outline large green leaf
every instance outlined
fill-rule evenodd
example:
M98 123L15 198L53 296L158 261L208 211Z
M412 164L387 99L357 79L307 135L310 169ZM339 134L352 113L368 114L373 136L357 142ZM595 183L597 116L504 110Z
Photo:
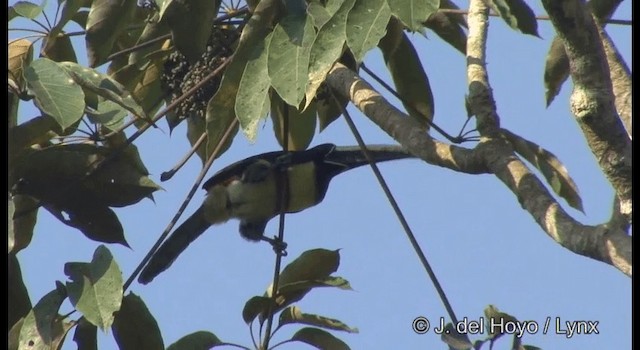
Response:
M284 138L288 138L287 144L288 150L293 151L306 149L311 142L315 133L316 125L316 114L315 101L308 108L303 111L299 111L298 108L287 105L278 95L277 93L273 93L271 99L271 113L272 123L276 137L280 145L284 148ZM285 137L284 123L285 113L288 118L288 132Z
M436 12L439 8L440 0L387 0L393 15L397 18L410 30L416 32L422 31L424 27L424 23L430 15Z
M218 11L220 5L220 1L205 0L193 0L189 1L171 1L167 2L161 15L161 22L166 24L170 29L175 47L185 56L190 63L196 62L203 54L212 29L212 23Z
M87 52L90 66L95 67L104 63L111 52L114 44L120 35L125 31L135 12L137 1L133 0L111 1L113 0L94 0L87 18L85 39L87 47Z
M208 350L218 345L224 344L220 339L211 332L203 331L199 331L187 335L181 338L177 341L169 346L166 350Z
M221 140L227 129L236 117L236 100L240 83L247 65L247 61L250 59L255 47L262 45L269 33L269 28L278 12L279 0L262 0L257 6L253 15L247 23L242 33L239 44L229 64L226 69L218 90L208 103L206 112L207 128L207 157L211 154Z
M278 328L279 328L287 324L302 324L314 326L326 329L345 331L351 333L358 333L358 329L350 327L344 323L336 319L328 318L323 316L312 314L304 313L296 306L292 306L283 310L280 314Z
M56 349L69 329L58 313L60 306L66 297L66 292L63 286L57 282L57 288L42 297L29 313L25 317L23 324L20 331L19 342L19 349Z
M466 47L467 37L464 28L467 28L466 20L463 14L459 13L447 13L439 11L430 15L425 24L426 27L434 31L439 37L462 53L462 54L466 54ZM456 4L449 0L441 0L440 5L440 9L453 9L458 10L459 8Z
M429 81L425 71L417 53L410 40L402 29L402 24L393 18L389 23L387 33L384 38L380 41L379 46L383 53L384 60L390 72L398 93L409 115L428 128L428 121L432 120L434 115L434 100Z
M120 310L116 312L114 321L112 327L114 337L120 349L127 350L141 349L150 350L164 350L164 345L160 330L156 321L141 298L133 293L130 293L123 298Z
M43 5L37 5L31 2L27 1L18 1L11 6L17 15L30 19L34 19L38 17L42 13L44 6L45 2L43 2Z
M306 103L305 108L308 107L315 95L317 90L334 64L342 54L346 40L346 24L348 14L356 0L345 0L342 4L339 9L327 23L319 30L311 49L310 55L309 78L309 84L305 91Z
M256 139L258 125L261 119L265 117L269 109L264 107L268 102L268 92L270 85L270 80L268 72L268 57L269 47L272 37L271 33L262 41L258 41L254 47L254 50L248 58L238 88L235 107L236 114L243 132L248 139L252 141Z
M489 4L511 28L516 29L525 34L533 35L539 37L537 29L537 20L534 13L524 0L490 0Z
M91 263L65 263L65 273L72 281L66 283L69 299L76 309L81 312L89 322L104 330L111 326L114 318L113 313L120 309L122 299L123 285L122 274L112 255L105 246L101 245L95 250Z
M8 252L14 254L27 247L30 243L32 239L37 217L37 206L38 202L29 196L15 195L8 199L8 229L7 233L8 237Z
M347 36L346 41L357 62L363 61L365 54L377 45L380 40L385 34L388 23L391 15L391 11L386 0L356 0L355 4L348 14L346 32Z
M556 156L550 152L536 144L508 131L503 129L503 133L514 147L514 150L540 171L556 194L565 199L570 206L578 210L583 211L582 203L577 186L564 166Z
M129 91L121 84L111 77L91 69L72 62L61 62L60 64L68 73L76 83L86 90L94 93L106 99L115 103L140 118L148 119L142 107L138 104Z
M7 297L10 302L8 304L8 327L11 327L28 314L32 307L28 292L23 280L22 274L19 262L15 254L9 254L8 258L7 279L7 293L8 291Z
M42 111L56 120L63 129L72 125L82 117L85 105L84 100L84 94L81 87L73 81L66 71L55 62L46 58L41 58L32 62L25 70L24 75L30 89L35 96L36 103Z
M278 93L282 99L292 106L298 106L304 97L306 87L308 79L309 58L311 46L315 38L315 32L313 28L312 20L310 16L297 17L289 16L281 20L279 24L275 27L269 48L268 63L268 71L272 86Z
M323 330L316 328L311 327L307 327L302 329L297 332L292 336L291 340L298 341L305 343L319 349L344 350L348 350L350 349L346 343L329 333Z

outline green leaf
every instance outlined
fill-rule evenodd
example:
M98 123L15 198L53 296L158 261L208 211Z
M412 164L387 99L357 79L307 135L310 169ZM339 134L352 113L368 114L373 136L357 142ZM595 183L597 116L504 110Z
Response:
M356 0L345 0L332 18L319 30L310 52L309 81L305 92L306 102L305 109L308 107L315 95L317 90L334 64L342 54L346 40L346 28L347 16L354 4Z
M15 254L9 254L8 259L7 292L8 292L7 296L9 301L8 306L8 326L12 326L22 319L28 314L32 307L27 289L24 283L19 262Z
M89 322L83 317L79 319L78 325L74 334L73 340L77 343L78 350L98 350L97 343L97 327Z
M346 343L329 333L323 330L317 328L307 327L302 329L297 332L292 336L291 340L298 341L305 343L319 349L344 350L348 350L350 349Z
M523 33L539 37L537 29L537 21L534 13L524 0L490 0L489 4L511 28L519 30Z
M301 255L286 266L281 273L279 281L282 287L290 283L304 281L315 280L319 280L327 277L337 270L340 263L340 259L339 250L314 249L303 252Z
M25 84L25 80L23 76L24 69L33 61L33 46L32 42L26 39L17 39L9 42L8 45L8 72L9 78L13 79L20 89L23 89Z
M124 108L112 101L104 100L104 98L99 98L98 108L95 110L87 110L87 115L92 122L94 123L103 125L112 131L116 130L124 124L124 119L128 114Z
M377 45L380 40L385 34L387 25L391 15L391 11L386 0L356 0L355 4L349 13L347 19L347 25L346 29L347 35L346 41L357 62L363 61L365 54Z
M119 311L115 313L115 318L112 327L114 337L120 349L127 350L141 349L150 350L164 350L164 345L160 330L156 321L141 298L133 293L130 293L122 299L122 305Z
M150 19L147 23L136 43L138 45L160 37L170 33L170 29L165 22L161 22L155 17L159 17L157 15ZM143 47L133 52L129 56L128 63L131 64L137 63L140 65L148 55L161 49L165 42L166 41L159 41L152 45Z
M262 41L257 42L252 53L247 60L246 65L239 83L236 100L235 109L236 114L243 132L250 141L254 141L257 135L257 128L260 120L266 116L265 105L268 101L268 92L270 85L270 81L268 71L268 57L269 45L273 34L270 34Z
M28 1L17 1L12 7L17 15L30 19L34 19L38 17L42 12L44 6L37 5ZM44 5L44 1L43 4Z
M242 33L238 47L233 56L232 60L226 68L218 90L208 103L206 112L207 128L207 157L212 153L228 128L236 117L236 101L240 82L247 64L256 46L260 46L267 36L273 19L277 12L278 0L264 0L259 2L253 15L247 23ZM231 138L226 142L230 144Z
M292 306L283 310L280 314L278 328L279 328L287 324L304 324L332 330L336 330L345 331L351 333L358 333L358 329L350 327L338 320L318 315L304 313L296 306Z
M22 326L24 322L24 317L23 317L13 324L9 330L8 335L8 340L7 349L10 350L18 350L20 333Z
M440 0L387 0L392 13L399 20L411 31L416 32L423 31L424 23L430 15L436 12L439 8Z
M41 58L32 62L25 70L25 78L30 89L35 96L36 103L41 110L48 115L54 118L63 129L72 125L82 117L85 105L84 100L84 94L80 86L75 83L63 68L55 62L45 58Z
M506 313L498 311L498 308L493 305L489 305L485 308L484 313L487 320L485 324L486 331L489 335L489 339L496 339L500 337L506 333L493 333L494 329L489 325L494 324L504 324L510 322L517 322L516 318ZM495 330L499 330L499 327L495 327Z
M389 23L387 33L380 42L379 46L382 51L384 59L393 79L396 90L400 96L402 102L410 116L426 127L430 126L427 121L433 120L434 112L434 101L428 78L417 53L411 41L403 31L402 24L393 18Z
M275 311L276 305L273 304L272 298L268 297L260 296L254 296L248 300L245 304L242 312L242 316L245 323L249 324L259 315L267 312L269 308L269 305L273 305L272 311Z
M207 350L215 346L224 344L219 338L212 333L207 331L199 331L187 335L181 338L177 341L169 346L166 350Z
M9 198L8 207L8 252L14 254L27 247L30 243L32 239L37 217L37 206L38 202L31 197L19 195L14 195Z
M54 290L42 297L29 313L25 316L23 324L20 331L19 342L19 349L47 349L54 348L62 333L64 334L61 319L58 314L60 306L66 297L66 292L63 286L57 282Z
M271 113L272 123L276 137L280 145L284 148L284 137L288 138L287 144L288 150L293 151L303 150L307 148L313 139L316 127L316 110L314 101L305 111L301 112L296 108L288 105L279 97L276 92L271 95ZM288 132L286 136L284 134L284 127L285 109L288 117Z
M311 0L308 5L307 10L308 15L310 16L313 21L315 28L319 29L325 25L331 18L331 14L327 10L320 2L320 0Z
M220 1L203 0L192 0L187 2L183 1L169 1L163 7L164 11L161 12L161 23L165 23L170 29L172 36L172 40L178 51L184 55L190 63L195 63L202 55L205 51L212 27L212 23L218 11L220 5Z
M123 285L122 274L113 257L109 251L104 245L100 245L95 251L91 263L66 263L65 268L65 274L72 280L66 284L70 300L76 309L81 312L88 321L104 331L112 325L114 312L120 309L122 299Z
M121 84L111 77L91 69L72 62L61 62L60 66L64 68L76 83L83 88L117 104L139 118L148 119L142 107L138 104L129 91Z
M127 29L127 25L132 19L136 9L137 0L125 0L121 1L103 0L93 0L86 24L86 34L85 38L87 46L87 51L90 67L96 67L104 63L111 52L117 38Z
M54 61L59 62L68 61L73 62L77 62L77 58L70 37L61 33L56 35L51 33L46 37L44 38L42 48L40 53L41 57L45 57Z
M312 44L315 38L315 33L310 16L298 17L287 16L275 27L269 48L268 61L268 70L271 84L284 101L293 106L298 106L304 97L308 77L309 57Z
M298 281L280 285L279 292L285 299L294 299L300 291L304 291L306 293L313 288L324 287L333 287L345 290L353 290L347 280L341 277L333 276L327 276L329 277L318 278L311 280Z
M508 131L503 128L503 133L513 146L515 151L540 171L556 194L565 199L570 206L580 211L584 212L580 195L577 186L564 166L556 156L550 152L536 144Z
M464 28L467 28L467 24L464 15L460 13L446 13L438 11L432 14L426 21L425 26L433 31L446 42L455 48L463 54L466 54L466 48L467 36ZM459 8L456 4L449 0L441 0L440 5L440 9L454 9L458 10Z

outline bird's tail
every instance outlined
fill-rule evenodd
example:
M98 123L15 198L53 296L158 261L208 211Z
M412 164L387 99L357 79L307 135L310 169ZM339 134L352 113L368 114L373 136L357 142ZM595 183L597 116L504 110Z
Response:
M178 256L197 238L211 225L206 220L204 214L204 210L201 206L197 211L190 216L185 222L180 225L160 247L154 254L142 271L138 279L141 284L147 284L153 280L159 274L169 268Z
M334 150L325 157L325 161L332 162L345 165L348 168L346 170L369 164L369 162L360 147L356 146L337 146ZM400 159L413 158L416 157L400 146L388 145L368 145L367 148L368 152L375 162L381 162Z

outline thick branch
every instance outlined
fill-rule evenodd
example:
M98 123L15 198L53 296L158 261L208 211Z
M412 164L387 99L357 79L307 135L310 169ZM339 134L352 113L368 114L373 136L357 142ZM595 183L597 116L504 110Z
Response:
M559 37L563 41L570 64L570 71L574 84L574 88L571 98L571 109L584 133L585 137L601 168L616 192L620 202L621 211L630 221L632 210L631 142L616 111L612 86L609 70L598 30L592 17L585 7L583 2L578 0L543 0L543 5L548 13Z

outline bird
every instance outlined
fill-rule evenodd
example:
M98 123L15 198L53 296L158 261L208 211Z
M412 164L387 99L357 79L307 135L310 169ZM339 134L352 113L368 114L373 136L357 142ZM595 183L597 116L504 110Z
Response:
M264 240L274 244L274 240L265 236L264 231L268 221L282 213L295 213L319 204L324 199L331 181L334 177L346 171L365 165L369 163L363 151L357 146L339 146L329 143L325 143L306 150L298 151L276 151L254 155L223 168L206 181L203 186L207 194L201 206L173 232L154 254L141 272L138 281L143 284L147 284L168 268L185 249L211 226L224 223L233 218L240 219L239 232L242 237L253 242ZM415 157L399 145L371 145L366 147L374 161L379 162Z

